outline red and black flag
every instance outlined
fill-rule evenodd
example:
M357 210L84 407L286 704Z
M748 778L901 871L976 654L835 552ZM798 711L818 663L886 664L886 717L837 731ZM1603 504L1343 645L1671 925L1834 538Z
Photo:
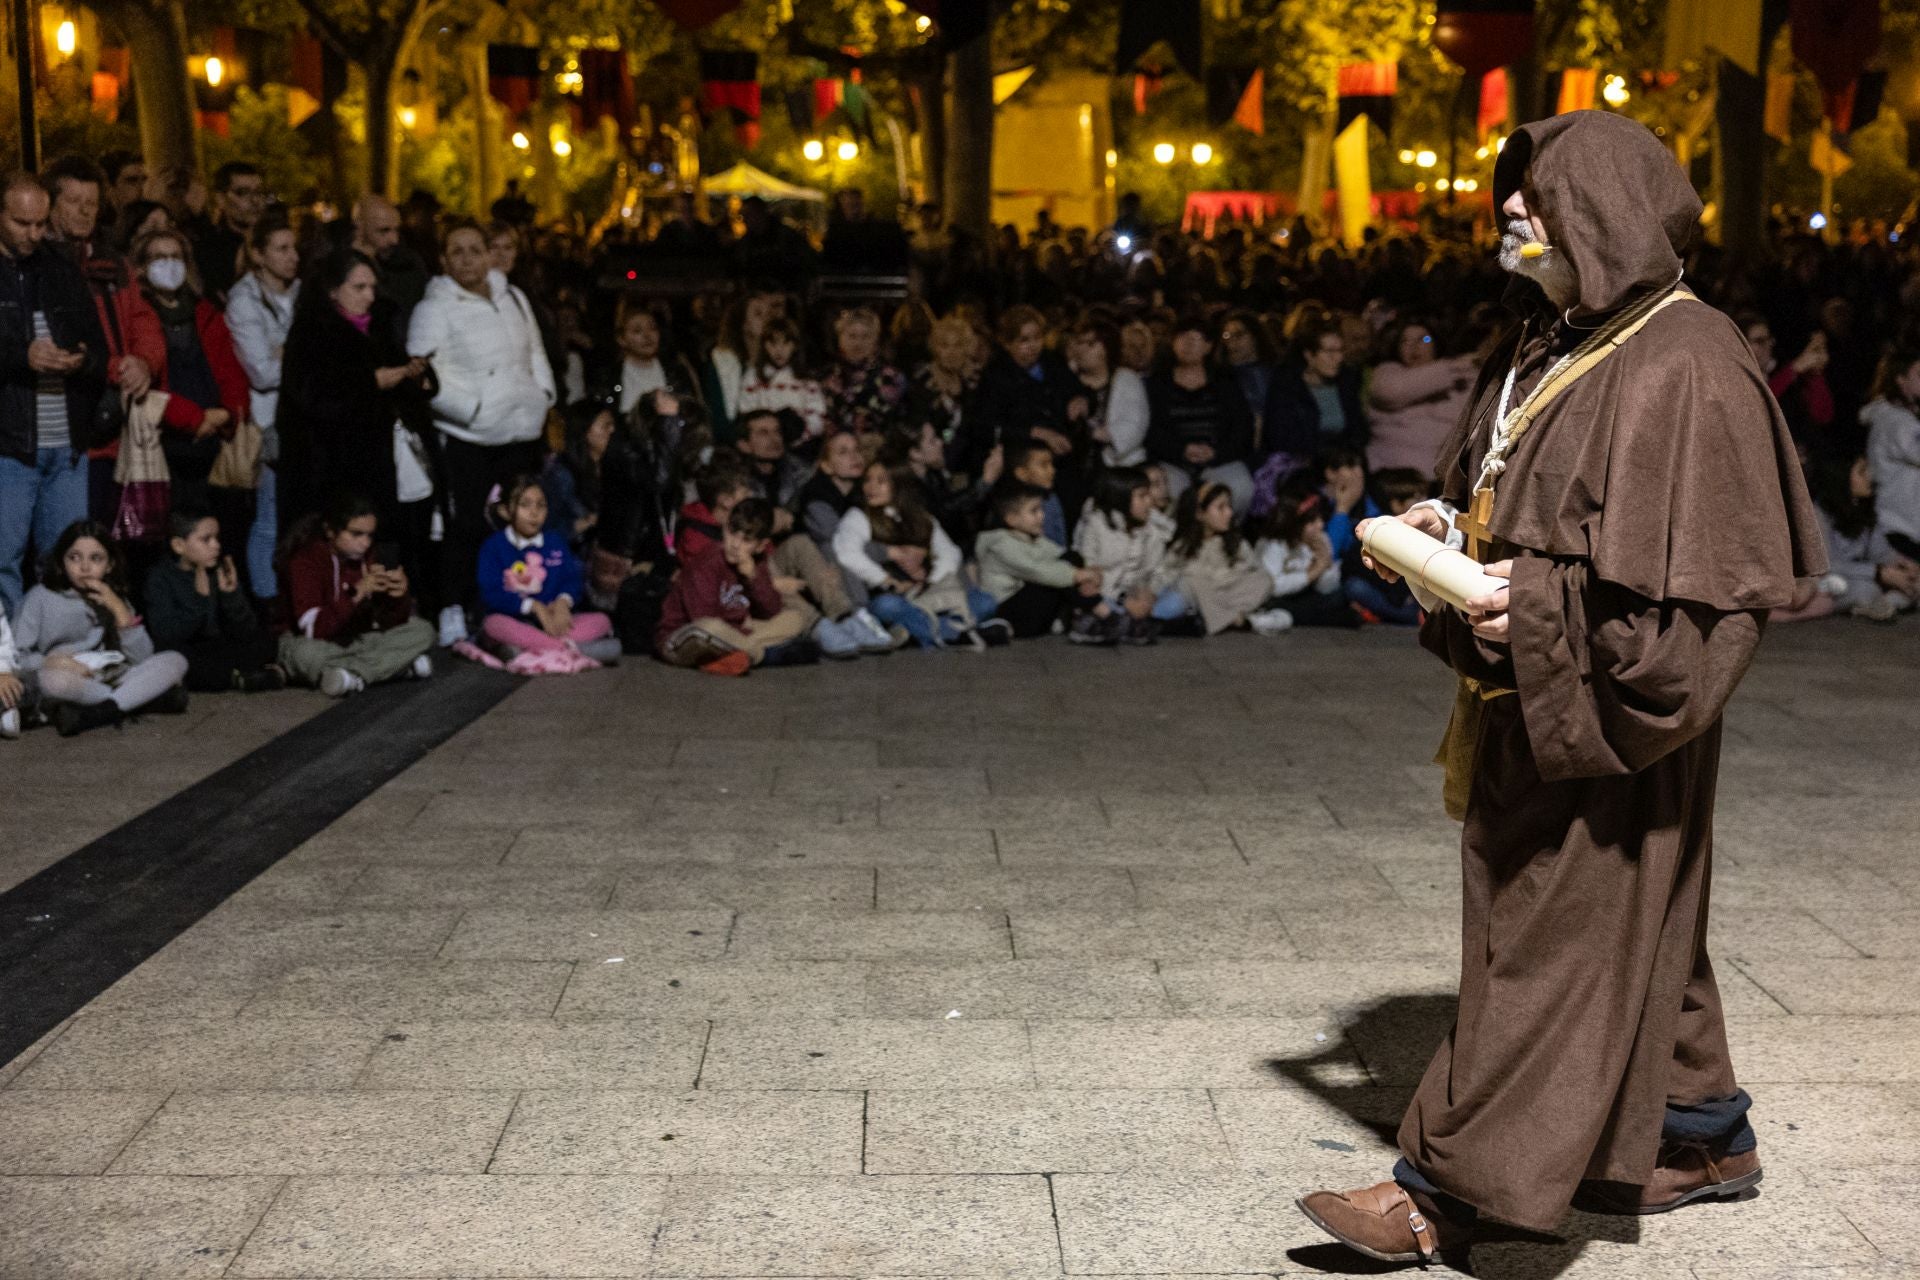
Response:
M580 95L580 115L583 125L590 126L609 116L616 121L623 136L636 120L634 85L624 50L588 49L579 54L579 65L582 81Z
M343 57L330 45L318 38L304 33L296 33L292 41L288 101L289 123L291 127L300 128L324 110L330 110L335 101L347 90L348 68Z
M540 62L538 46L490 43L487 48L488 95L502 104L511 119L518 120L525 116L539 95Z
M992 21L992 0L906 0L910 7L932 19L937 25L942 45L949 49L961 48L988 32Z
M703 110L710 116L725 112L731 119L742 147L751 150L759 142L762 99L762 91L758 78L758 55L750 51L732 50L702 50L699 55Z
M1256 134L1264 134L1264 73L1257 65L1222 66L1217 64L1208 68L1206 80L1206 102L1208 123L1217 127L1236 122Z
M1397 91L1398 65L1393 60L1345 65L1339 68L1337 75L1338 107L1336 132L1342 132L1357 116L1366 115L1385 133L1392 134L1393 100Z
M1177 63L1195 80L1202 79L1204 72L1204 32L1201 0L1122 0L1116 67L1118 75L1130 73L1145 54L1161 41L1167 43Z
M1469 73L1479 74L1517 62L1533 51L1535 0L1438 0L1433 31L1433 45Z
M1855 107L1856 83L1879 48L1881 37L1880 0L1791 0L1789 12L1792 52L1796 59L1814 73L1821 91L1825 113L1839 132L1848 132L1857 113Z

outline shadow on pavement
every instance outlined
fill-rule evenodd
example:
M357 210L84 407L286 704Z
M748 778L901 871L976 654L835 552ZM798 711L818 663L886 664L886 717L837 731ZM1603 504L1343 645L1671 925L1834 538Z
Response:
M1431 1050L1436 1029L1451 1026L1456 1003L1452 995L1422 994L1391 997L1341 1014L1343 1031L1310 1056L1271 1060L1270 1069L1377 1134L1387 1144L1396 1145L1398 1121L1378 1115L1379 1085L1402 1082L1397 1079L1342 1084L1339 1077L1357 1055L1375 1073L1384 1060L1404 1061L1411 1051L1422 1061ZM1490 1280L1551 1280L1567 1271L1592 1241L1629 1244L1639 1241L1638 1219L1572 1212L1560 1234L1543 1234L1491 1222L1483 1222L1470 1257L1450 1260L1452 1270ZM1374 1275L1405 1270L1403 1265L1377 1262L1332 1242L1288 1250L1287 1258L1299 1267L1334 1275Z

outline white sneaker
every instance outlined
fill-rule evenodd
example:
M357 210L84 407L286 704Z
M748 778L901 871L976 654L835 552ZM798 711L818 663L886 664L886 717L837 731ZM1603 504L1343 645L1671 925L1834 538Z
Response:
M438 640L441 647L450 647L459 642L469 638L464 611L459 605L449 605L441 611L438 621Z
M0 712L0 739L16 739L22 734L22 717L19 708L15 707Z
M1265 636L1275 635L1291 629L1295 623L1291 613L1283 608L1273 608L1250 615L1248 619L1249 624L1255 633Z
M856 636L863 652L874 653L888 653L898 647L893 634L866 609L862 608L856 611L844 625Z
M356 674L342 667L334 667L325 669L319 683L320 690L329 697L342 698L363 691L365 687L365 681Z
M409 669L411 678L418 680L430 679L434 673L432 661L429 655L423 653L414 660Z

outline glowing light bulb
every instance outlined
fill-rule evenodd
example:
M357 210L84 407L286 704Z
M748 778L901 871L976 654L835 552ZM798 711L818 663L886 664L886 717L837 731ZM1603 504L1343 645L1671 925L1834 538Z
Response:
M1438 158L1436 152L1430 149L1422 149L1415 154L1414 161L1417 166L1427 170L1437 165Z
M1214 149L1210 144L1203 142L1193 144L1191 151L1191 157L1194 164L1199 165L1205 165L1211 163L1214 157Z
M511 137L510 142L516 149L524 151L530 149L530 139L524 131L516 131Z
M924 14L917 17L915 21L915 27L917 31L923 34L930 30L933 20Z
M63 56L72 56L77 49L77 29L73 20L64 20L58 25L55 42L58 52Z
M552 140L550 145L552 152L556 157L564 159L572 154L573 148L570 142L564 138L557 138Z
M802 151L804 158L811 162L817 162L823 159L825 152L823 143L818 139L808 139L803 144Z
M412 107L400 107L397 112L398 120L404 129L411 130L415 128L417 123L417 110Z
M1403 164L1412 164L1415 159L1415 152L1410 149L1403 149L1398 154L1398 160Z
M1154 160L1163 165L1171 164L1175 158L1176 150L1173 144L1169 142L1162 142L1155 145L1152 152Z
M1631 99L1624 77L1617 75L1611 75L1606 78L1602 92L1603 99L1610 106L1617 109L1625 105Z
M1444 192L1449 190L1452 186L1450 179L1443 177L1438 179L1434 185L1440 191Z
M204 78L209 86L217 88L224 78L224 66L222 60L216 56L209 56L206 60L204 66Z
M849 140L840 143L837 148L837 157L843 161L852 161L858 158L860 151L858 144Z
M1117 167L1119 157L1116 149L1108 149L1105 154L1106 164L1108 168L1112 168Z

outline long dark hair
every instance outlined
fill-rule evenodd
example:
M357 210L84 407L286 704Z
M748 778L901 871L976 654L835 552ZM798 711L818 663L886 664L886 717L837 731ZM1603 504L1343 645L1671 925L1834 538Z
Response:
M616 438L619 430L618 403L594 398L570 406L565 415L565 442L560 457L574 477L577 496L588 511L597 511L600 503L601 483L601 464L591 456L588 439L592 426L602 414L612 415ZM616 441L609 441L609 450L615 446Z
M1853 468L1860 462L1862 454L1843 452L1817 454L1810 467L1809 482L1810 493L1816 503L1827 515L1837 533L1846 538L1857 538L1873 529L1877 522L1876 504L1873 495L1862 498L1853 495L1851 481Z
M1281 485L1276 497L1276 502L1261 532L1262 538L1280 542L1290 547L1302 545L1307 527L1316 519L1324 521L1327 514L1327 501L1308 476L1297 475Z
M1181 559L1191 559L1198 555L1211 533L1201 521L1201 513L1223 495L1231 502L1231 492L1225 484L1206 482L1191 487L1183 493L1176 507L1176 530L1169 552ZM1245 543L1245 534L1237 523L1221 535L1222 546L1229 560L1236 558Z
M93 539L103 547L108 557L108 569L102 580L123 598L129 594L124 561L119 547L107 526L88 518L71 523L60 535L46 556L41 573L42 584L52 591L77 591L65 568L65 558L77 542L84 538ZM82 599L94 621L103 631L102 648L118 649L119 637L112 613L83 595Z
M356 267L364 266L377 275L377 269L371 258L349 246L339 246L322 255L314 264L302 287L298 305L298 314L311 317L326 315L334 311L333 292L343 284Z
M1143 469L1135 467L1112 467L1099 472L1094 476L1090 501L1097 512L1105 516L1114 528L1130 532L1143 524L1134 520L1131 511L1133 496L1136 492L1151 489L1151 481Z
M274 562L277 573L284 576L292 558L312 542L328 540L354 520L367 515L378 515L377 509L371 500L360 494L342 491L331 496L324 510L305 514L294 521L276 549Z
M879 465L887 472L892 490L892 516L885 510L867 506L864 495L864 470L859 505L868 517L874 540L884 545L930 547L935 524L919 499L919 480L908 468L887 466L875 461L866 470Z

